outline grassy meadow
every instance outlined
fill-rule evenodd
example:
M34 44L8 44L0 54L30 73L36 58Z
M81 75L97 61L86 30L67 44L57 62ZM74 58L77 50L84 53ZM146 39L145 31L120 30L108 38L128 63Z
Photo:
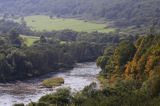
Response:
M66 19L68 18L54 18L56 17L50 18L49 16L37 15L35 16L28 16L24 18L24 19L29 27L31 27L32 30L40 31L44 31L44 30L48 31L59 30L69 29L80 32L91 32L96 31L104 33L106 33L112 32L116 29L112 28L108 28L107 25L108 24L99 24L95 23L82 20L74 19L70 18Z
M35 36L31 36L21 35L19 36L23 39L24 45L25 43L28 47L29 46L33 45L34 42L39 40L40 38Z

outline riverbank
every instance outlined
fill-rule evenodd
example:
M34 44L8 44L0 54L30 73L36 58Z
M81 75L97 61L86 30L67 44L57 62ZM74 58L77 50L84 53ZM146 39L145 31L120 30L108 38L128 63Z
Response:
M35 78L30 80L18 82L14 83L0 84L0 106L10 106L17 103L24 103L26 104L30 102L31 101L35 102L39 100L40 97L45 95L56 91L56 89L63 87L70 87L73 92L82 90L84 87L92 83L93 82L97 82L95 83L99 84L99 82L97 79L98 74L100 71L100 69L96 66L95 62L90 62L88 63L77 63L75 67L73 69L66 71L64 70L63 72L59 73L50 73L46 75L40 77L36 79ZM45 79L51 78L53 77L60 77L64 78L64 83L62 86L53 88L46 88L42 87L42 83L41 82Z

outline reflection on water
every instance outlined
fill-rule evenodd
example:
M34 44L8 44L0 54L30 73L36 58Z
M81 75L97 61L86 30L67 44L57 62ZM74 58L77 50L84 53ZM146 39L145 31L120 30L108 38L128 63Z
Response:
M54 88L43 88L41 85L41 81L47 78L54 77L63 77L65 81L65 83L61 86L60 87L70 87L72 90L73 91L77 91L81 90L87 85L88 85L93 82L98 82L96 78L97 74L99 73L100 69L97 68L95 63L91 62L89 63L79 63L76 65L74 69L62 72L63 73L51 73L42 77L39 78L26 81L13 83L4 84L0 84L0 106L11 106L16 103L27 103L31 101L36 101L42 96L49 93L55 92L56 89L59 88L59 87Z

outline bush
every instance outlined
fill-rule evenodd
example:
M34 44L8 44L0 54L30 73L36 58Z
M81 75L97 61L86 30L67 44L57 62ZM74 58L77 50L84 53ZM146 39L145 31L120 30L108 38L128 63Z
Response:
M18 104L14 104L13 106L26 106L22 103Z
M50 87L61 86L59 85L64 84L64 79L59 77L57 78L52 78L44 80L42 83L45 87L52 88Z
M54 105L62 106L66 105L70 103L72 96L71 98L71 94L70 89L66 88L62 88L64 89L58 89L56 93L47 95L42 97L39 101L41 104L41 102L44 103L42 102Z

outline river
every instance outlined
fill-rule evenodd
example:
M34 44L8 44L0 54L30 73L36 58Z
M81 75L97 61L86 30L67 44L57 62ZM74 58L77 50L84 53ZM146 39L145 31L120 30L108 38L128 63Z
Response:
M12 106L13 104L20 103L24 103L26 104L30 102L31 101L36 102L42 96L49 93L55 92L57 88L64 87L70 87L72 91L77 91L81 90L86 86L92 83L92 82L96 82L98 85L99 83L96 77L97 77L97 75L100 71L100 69L96 67L96 66L95 62L89 62L87 63L77 63L73 69L61 72L62 73L50 73L46 75L42 76L38 78L31 79L26 81L18 81L14 83L0 84L0 106ZM63 77L65 82L62 86L54 88L44 88L41 83L44 79L50 78L53 77Z

